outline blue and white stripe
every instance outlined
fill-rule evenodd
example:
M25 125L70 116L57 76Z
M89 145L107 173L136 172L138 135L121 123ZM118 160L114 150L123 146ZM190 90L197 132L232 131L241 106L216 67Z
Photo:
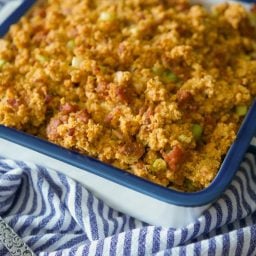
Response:
M211 256L224 255L256 255L256 156L248 153L231 185L218 201L213 204L204 214L193 223L180 229L166 228L150 226L126 215L117 212L109 207L78 183L61 174L30 163L26 163L0 158L0 215L15 231L37 255L83 255L128 255L207 255ZM0 0L0 25L19 7L24 0ZM7 250L0 242L0 256L9 255Z
M15 231L32 250L38 255L149 255L256 255L256 156L248 152L232 183L222 196L199 218L194 222L185 227L178 229L150 226L124 214L117 212L109 207L78 183L71 179L61 174L30 163L21 162L0 158L0 215ZM8 255L6 249L0 244L0 255Z
M21 5L24 1L25 0L0 0L0 25L3 24L6 19Z

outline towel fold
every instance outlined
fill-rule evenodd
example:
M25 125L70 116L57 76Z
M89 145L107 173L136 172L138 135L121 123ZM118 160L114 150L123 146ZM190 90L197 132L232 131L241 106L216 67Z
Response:
M221 197L193 223L179 229L157 227L148 225L131 217L113 210L78 183L60 173L32 164L0 158L0 215L15 231L32 250L38 255L149 255L256 255L256 156L251 153L247 153L238 173L229 187ZM8 255L8 250L0 243L0 255Z

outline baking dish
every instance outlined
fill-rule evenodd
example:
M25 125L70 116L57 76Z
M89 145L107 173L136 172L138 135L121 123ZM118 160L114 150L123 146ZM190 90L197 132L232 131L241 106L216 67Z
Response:
M185 193L162 187L100 162L94 159L60 147L27 134L8 128L0 126L0 154L3 156L20 160L27 160L60 171L82 183L97 196L102 199L110 206L118 210L151 224L164 226L179 227L187 224L192 221L202 213L225 189L231 181L256 130L253 124L256 117L256 103L254 103L243 122L237 136L237 138L228 152L217 175L209 187L201 191L193 193ZM2 35L7 31L8 25L16 21L18 17L22 15L34 1L26 1L20 5L17 10L3 22L0 31ZM15 15L15 19L11 18Z

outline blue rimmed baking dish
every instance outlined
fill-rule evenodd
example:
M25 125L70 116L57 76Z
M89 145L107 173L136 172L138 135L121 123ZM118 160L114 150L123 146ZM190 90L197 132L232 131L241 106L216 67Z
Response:
M254 102L247 114L238 132L237 137L228 152L214 180L208 187L201 191L192 193L185 193L166 188L152 183L126 172L103 163L97 160L66 149L38 138L10 128L0 126L0 155L10 158L28 161L43 165L51 169L57 170L79 181L97 196L102 199L111 207L135 217L150 224L175 227L180 227L189 223L199 216L209 205L219 197L228 186L234 176L245 153L256 131L256 126L254 125L256 118L256 102ZM22 4L21 1L16 10L0 24L0 34L3 35L8 30L8 26L13 23L24 14L35 1L26 1Z

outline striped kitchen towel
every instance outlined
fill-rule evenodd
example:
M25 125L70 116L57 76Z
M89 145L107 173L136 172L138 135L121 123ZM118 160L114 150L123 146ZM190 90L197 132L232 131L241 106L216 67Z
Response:
M0 215L4 220L23 240L37 255L126 255L240 255L256 255L256 155L247 153L243 162L232 183L222 196L199 218L193 223L179 229L150 226L131 217L113 210L78 183L60 173L32 164L0 158ZM10 255L4 245L0 243L0 255Z

